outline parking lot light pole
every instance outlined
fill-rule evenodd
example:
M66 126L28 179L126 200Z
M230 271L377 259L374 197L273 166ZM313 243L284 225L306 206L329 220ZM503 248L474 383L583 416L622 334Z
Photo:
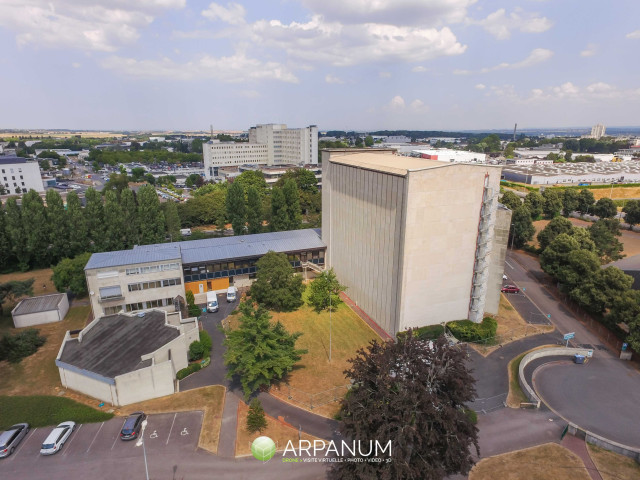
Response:
M143 455L144 459L145 467L146 480L149 480L148 466L147 461L145 445L144 440L144 432L147 424L147 420L145 419L142 423L142 427L141 431L140 438L136 444L136 446L138 446L142 445L143 449Z

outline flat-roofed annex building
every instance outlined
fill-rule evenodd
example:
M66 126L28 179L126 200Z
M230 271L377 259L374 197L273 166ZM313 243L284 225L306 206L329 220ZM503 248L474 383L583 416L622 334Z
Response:
M511 211L505 208L498 209L497 195L500 181L500 167L443 162L399 156L390 151L352 150L323 150L323 200L322 237L328 248L327 268L333 267L339 279L348 287L347 295L392 337L406 328L437 324L447 321L466 319L479 322L485 313L497 313Z
M25 193L32 189L38 192L43 192L45 191L40 172L38 161L28 161L24 158L18 157L4 157L0 156L0 182L7 192L7 194L18 194Z
M190 291L195 295L196 303L204 303L207 292L224 293L229 286L243 287L251 285L257 271L256 262L269 251L287 254L291 265L299 272L305 272L305 264L324 265L326 247L316 229L287 231L139 246L131 250L97 253L93 254L84 269L94 316L110 315L122 312L133 312L154 308L170 311L175 311L186 296L186 291Z

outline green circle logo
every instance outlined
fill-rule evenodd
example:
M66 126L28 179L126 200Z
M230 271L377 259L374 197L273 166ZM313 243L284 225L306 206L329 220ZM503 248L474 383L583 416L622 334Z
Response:
M260 436L253 441L251 447L251 451L254 457L255 458L261 461L267 461L271 459L275 454L276 450L276 445L274 441L270 438L266 436Z

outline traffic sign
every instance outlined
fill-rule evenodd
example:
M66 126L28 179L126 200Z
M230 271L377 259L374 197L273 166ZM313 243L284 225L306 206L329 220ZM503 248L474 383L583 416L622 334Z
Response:
M565 340L569 340L574 338L575 336L575 332L572 332L565 334L563 339Z

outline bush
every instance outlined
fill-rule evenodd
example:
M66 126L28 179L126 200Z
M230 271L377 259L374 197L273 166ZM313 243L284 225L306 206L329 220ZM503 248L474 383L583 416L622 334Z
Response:
M448 323L447 327L456 338L461 341L472 342L479 342L490 339L496 336L497 326L497 321L491 317L485 317L481 323L476 323L466 320L457 321Z
M472 409L465 408L464 411L465 414L469 420L473 425L476 425L478 420L477 413Z
M179 380L183 379L191 374L196 372L200 370L202 366L198 363L194 363L192 364L191 364L187 367L178 371L176 375L177 379Z
M23 359L33 354L46 342L46 338L39 335L39 330L35 329L28 329L13 335L4 335L0 341L0 361L7 360L11 363L18 363Z
M262 430L266 429L268 425L264 410L260 402L257 398L254 398L250 405L246 420L246 426L247 430L251 433L258 432L262 433Z
M444 334L444 327L441 325L429 325L431 326L426 326L418 328L414 330L414 335L418 338L422 340L431 340L436 339L440 336Z
M191 304L189 305L188 306L188 315L191 317L199 317L201 313L201 308L196 305Z
M211 348L212 350L212 342L211 338L207 332L203 330L199 332L200 343L204 349L203 356L205 358L210 356Z
M195 302L194 293L188 290L186 293L186 300L188 305L194 305Z
M188 356L190 361L199 360L203 358L205 349L200 341L195 341L190 344L189 349Z

